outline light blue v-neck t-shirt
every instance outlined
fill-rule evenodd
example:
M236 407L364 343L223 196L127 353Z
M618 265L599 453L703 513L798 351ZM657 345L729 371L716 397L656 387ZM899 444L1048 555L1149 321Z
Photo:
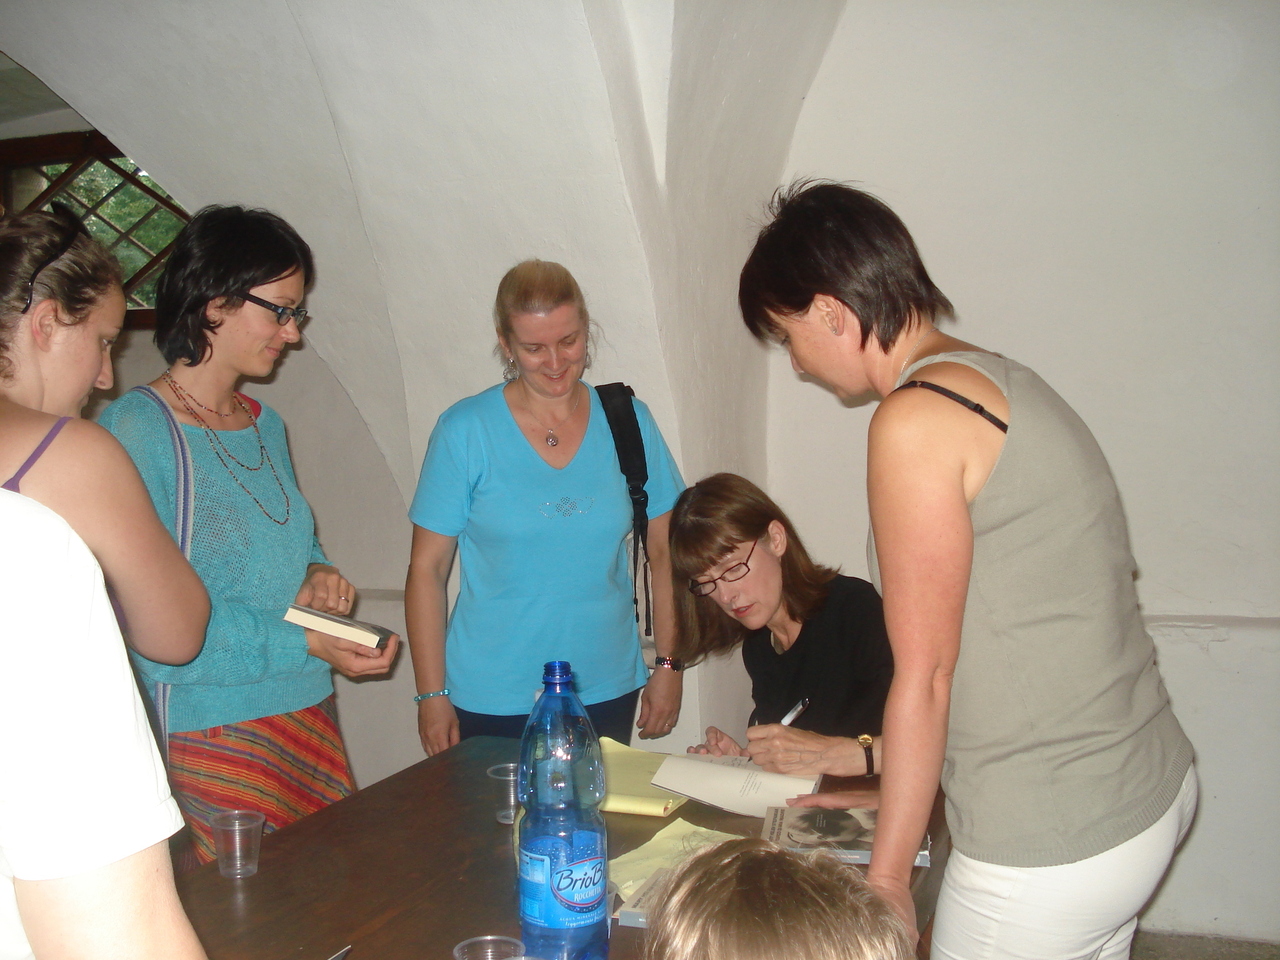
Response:
M453 405L441 415L432 433L409 516L415 524L458 541L461 575L460 593L449 619L446 643L446 682L454 705L477 714L514 715L530 712L546 660L563 659L573 664L577 690L584 703L600 703L626 694L645 684L648 675L640 651L627 544L632 525L631 505L604 410L594 389L589 390L591 409L586 435L572 461L560 470L547 464L519 431L499 384ZM633 401L645 446L650 519L670 511L685 484L645 403Z

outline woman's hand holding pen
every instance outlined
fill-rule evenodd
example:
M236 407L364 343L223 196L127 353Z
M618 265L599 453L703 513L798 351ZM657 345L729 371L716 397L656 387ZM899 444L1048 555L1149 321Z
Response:
M750 727L747 732L748 743L745 751L757 765L771 772L795 775L831 774L837 776L860 776L866 773L865 752L860 744L852 738L825 736L781 724L767 724Z

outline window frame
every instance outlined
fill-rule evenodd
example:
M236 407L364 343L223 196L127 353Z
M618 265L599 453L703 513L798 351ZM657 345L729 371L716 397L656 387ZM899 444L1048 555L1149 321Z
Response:
M190 215L171 199L150 187L133 173L115 162L128 156L98 131L83 131L12 139L0 141L0 200L6 209L14 212L12 191L9 173L16 168L65 163L69 166L22 210L38 208L95 162L100 162L130 185L185 222L190 219ZM124 285L126 295L144 282L152 272L168 255L173 245L172 240L136 272ZM132 308L126 311L124 329L154 329L154 309Z

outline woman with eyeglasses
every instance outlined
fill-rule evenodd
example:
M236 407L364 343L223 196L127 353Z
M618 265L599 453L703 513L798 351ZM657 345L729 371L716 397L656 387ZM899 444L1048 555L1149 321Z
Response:
M176 668L141 660L138 665L167 733L171 779L193 833L195 855L202 863L215 858L208 818L222 808L262 810L269 832L351 794L353 784L335 712L331 668L353 678L385 673L395 657L396 638L380 651L282 621L291 602L338 614L350 613L356 591L327 560L316 538L311 510L297 487L280 416L236 389L244 378L270 376L286 348L300 340L304 296L314 273L311 250L290 225L273 213L234 206L210 206L197 213L177 237L157 288L155 341L170 367L157 379L122 396L104 412L101 422L120 439L137 464L157 509L208 588L213 607L203 651L191 664Z
M689 752L748 757L767 770L798 775L864 776L877 771L882 718L893 667L878 594L869 583L814 563L784 512L758 486L735 474L720 473L699 481L681 494L671 514L670 544L677 617L677 657L696 663L712 653L726 653L741 644L743 661L752 682L753 709L744 745L717 727L708 727L706 743ZM863 795L849 805L875 802Z
M70 211L59 205L51 212L31 211L0 221L0 487L36 499L62 516L93 550L117 605L128 642L135 651L158 662L182 665L199 653L209 609L204 588L163 527L132 462L116 440L99 426L79 418L93 388L108 389L113 383L110 350L123 325L125 310L119 265L112 255L88 234Z

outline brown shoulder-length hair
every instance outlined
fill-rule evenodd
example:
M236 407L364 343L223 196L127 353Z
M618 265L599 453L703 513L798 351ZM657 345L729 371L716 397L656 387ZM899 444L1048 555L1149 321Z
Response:
M746 631L740 623L722 611L711 597L695 597L688 589L691 581L699 578L741 544L763 539L771 522L779 522L787 534L787 548L781 560L783 602L790 617L803 623L826 597L836 570L813 562L787 516L761 489L747 479L732 473L718 473L697 482L682 493L673 508L669 530L671 562L677 621L676 656L693 664L716 652L730 650L744 639Z

